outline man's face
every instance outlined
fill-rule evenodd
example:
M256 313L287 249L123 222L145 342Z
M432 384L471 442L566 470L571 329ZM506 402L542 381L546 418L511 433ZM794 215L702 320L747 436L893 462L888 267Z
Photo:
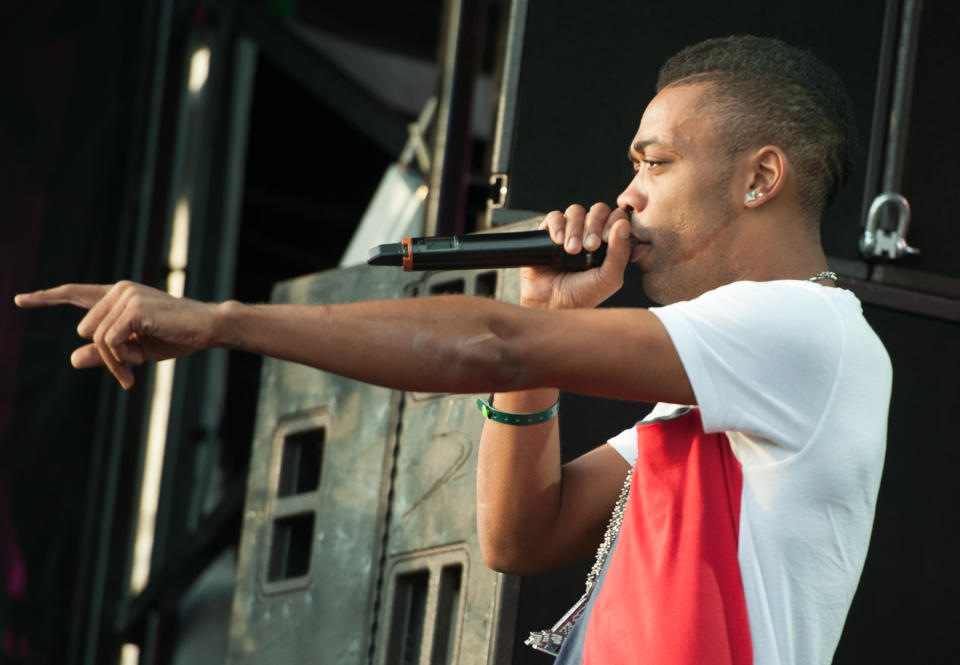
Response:
M635 170L635 176L617 199L618 206L631 212L632 233L639 241L630 258L643 270L643 285L648 296L657 302L666 303L692 298L735 277L729 255L734 234L728 233L738 212L732 185L735 164L724 152L714 121L699 100L707 84L690 84L665 88L648 105L629 151Z

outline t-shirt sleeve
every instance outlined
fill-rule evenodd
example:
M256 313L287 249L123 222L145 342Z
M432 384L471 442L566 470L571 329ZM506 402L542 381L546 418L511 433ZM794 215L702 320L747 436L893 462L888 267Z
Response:
M706 432L739 431L797 453L809 439L819 423L837 377L842 343L841 317L820 286L799 282L738 282L721 287L690 301L650 309L665 325L689 377Z

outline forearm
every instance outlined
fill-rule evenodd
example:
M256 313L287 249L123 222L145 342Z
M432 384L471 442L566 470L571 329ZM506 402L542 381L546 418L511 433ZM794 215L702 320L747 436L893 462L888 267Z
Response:
M424 299L355 303L343 305L245 305L235 302L224 303L217 310L213 345L243 350L300 363L363 381L397 389L464 393L489 391L504 386L511 387L517 380L514 364L504 359L510 338L517 333L524 310L518 307L478 298L438 297Z
M505 572L524 574L541 573L591 555L595 552L629 466L610 445L602 445L565 464L561 464L558 419L540 425L514 426L489 421L485 424L478 457L477 496L478 533L485 560L490 567ZM554 403L559 395L556 390L545 389L496 394L493 404L501 410L523 413L540 411Z
M513 426L490 420L485 422L478 453L477 484L477 519L480 544L487 564L494 569L518 573L534 573L551 566L542 560L541 546L547 543L557 521L561 504L561 460L559 442L558 418L554 418L542 424L523 426ZM530 413L547 409L558 400L559 391L547 388L495 394L493 402L496 409L513 413Z
M77 328L80 336L89 341L71 354L71 363L79 369L106 365L125 388L131 388L134 376L127 365L177 358L211 347L238 348L304 364L364 381L398 389L469 393L549 387L623 399L692 403L692 392L678 356L662 323L649 311L613 309L544 311L478 297L448 296L338 305L243 305L234 301L218 305L171 297L162 291L128 281L111 285L66 285L19 296L16 303L23 308L69 303L89 309Z

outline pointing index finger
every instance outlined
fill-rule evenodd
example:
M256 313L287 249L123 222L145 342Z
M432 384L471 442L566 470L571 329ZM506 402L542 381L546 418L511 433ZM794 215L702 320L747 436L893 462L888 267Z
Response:
M88 309L101 299L110 290L110 285L80 284L65 284L54 288L16 295L14 299L16 306L23 308L32 308L68 304Z

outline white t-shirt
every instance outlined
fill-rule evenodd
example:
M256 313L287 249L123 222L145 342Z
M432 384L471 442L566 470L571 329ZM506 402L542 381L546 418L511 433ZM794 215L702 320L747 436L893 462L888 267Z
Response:
M813 665L830 664L861 573L869 541L883 462L892 371L886 350L863 317L859 301L851 292L805 281L739 282L720 287L695 299L652 309L668 330L690 380L706 433L724 432L742 469L743 483L740 511L738 556L756 665ZM637 432L632 427L609 441L631 464L636 459ZM659 403L646 419L662 417L678 407Z

